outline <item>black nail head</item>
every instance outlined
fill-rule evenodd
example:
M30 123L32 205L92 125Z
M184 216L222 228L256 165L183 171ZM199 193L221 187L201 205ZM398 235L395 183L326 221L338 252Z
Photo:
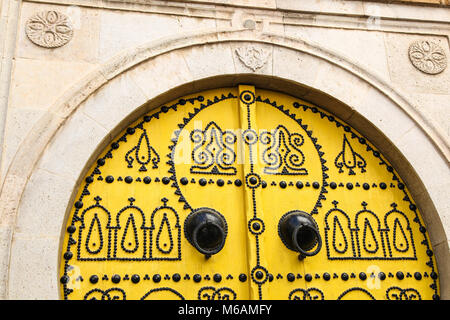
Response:
M117 284L118 283L120 282L121 278L118 274L114 274L111 279L112 282Z
M126 178L125 176L125 182L129 184L133 182L133 178L131 176L127 176Z
M252 228L257 231L261 228L261 225L259 223L255 222L252 224Z
M258 181L256 177L250 177L249 180L250 184L255 185Z
M420 272L415 272L414 274L414 278L417 280L421 280L422 278L422 276Z
M107 183L112 183L114 181L114 177L110 175L106 177L105 180Z
M346 281L350 278L349 277L347 273L342 273L341 278L342 280Z
M88 183L92 183L94 180L92 176L87 176L89 177L86 177L85 181Z
M69 281L69 277L66 275L65 275L60 278L60 282L63 284L67 284Z
M360 280L366 280L367 278L367 277L366 273L362 272L360 272L359 275Z
M222 280L222 276L219 274L214 274L213 279L215 282L220 282Z
M353 184L351 183L347 183L346 185L347 189L352 190L353 188Z
M331 189L336 189L337 187L337 183L333 182L331 182L330 185Z
M289 282L293 282L295 279L295 275L292 273L288 273L287 275L287 279Z
M430 273L430 277L434 280L436 280L438 278L438 274L437 273L433 271L433 272Z
M79 209L83 207L83 203L81 201L77 201L76 203L75 201L75 208Z
M64 259L66 260L70 260L73 256L72 252L68 251L64 253Z
M76 227L72 225L67 228L67 232L72 234L73 233L76 231Z
M165 184L166 185L170 183L170 178L166 177L163 177L162 181L164 185Z
M143 180L145 184L149 184L151 182L151 178L147 176L146 177L145 176Z
M378 275L379 279L381 280L385 280L386 278L386 274L384 272L380 272Z
M262 279L264 275L262 271L256 271L255 276L257 279Z
M312 281L312 277L313 278L311 274L306 274L305 276L305 280L308 282Z
M115 142L111 144L112 149L118 149L119 147L119 143Z
M285 187L286 189L287 183L285 181L281 181L279 184L280 187L284 189Z
M387 188L387 187L386 183L383 182L379 184L380 188L383 190Z
M369 190L370 189L370 185L368 183L364 183L363 185L363 189L365 190Z
M140 282L140 276L136 274L134 274L133 276L132 274L131 281L136 284Z
M262 188L266 188L267 187L267 183L264 181L262 181L261 184Z
M161 281L161 276L158 274L154 274L152 278L153 282L157 283Z
M426 251L427 255L431 257L432 255L433 257L433 251L429 249L427 250Z
M314 189L318 189L320 186L321 185L317 182L313 182L312 186L313 186Z
M200 282L201 280L201 275L199 274L195 274L193 277L194 282Z
M225 183L223 179L218 179L217 181L217 185L221 187L222 185L223 187Z
M97 164L100 166L103 166L105 164L105 160L102 158L101 158L97 160Z
M400 280L401 280L405 277L404 276L403 272L399 271L396 273L397 278Z
M161 109L162 112L164 113L168 112L169 108L167 106L163 106Z
M207 184L207 180L203 178L202 177L199 181L199 183L201 186L205 186Z
M410 204L409 206L410 210L414 211L415 209L416 211L416 206L414 204Z
M239 279L241 282L245 282L247 279L247 275L242 273L239 275Z
M323 279L327 281L331 279L331 278L330 274L326 272L326 273L323 274Z
M268 275L269 282L272 282L274 278L275 277L271 274Z
M181 184L184 185L188 184L189 181L188 180L186 177L182 177L180 180Z
M130 136L131 135L135 133L135 129L130 127L131 128L127 128L127 132Z
M236 186L241 186L242 185L242 181L240 179L236 179L234 183L235 183Z
M176 282L180 281L181 279L181 275L177 273L176 273L172 276L172 280Z
M99 277L96 275L92 275L89 280L91 282L89 283L95 284L99 281Z
M303 184L301 181L299 181L296 183L296 187L299 189L302 189L304 185Z
M144 118L143 118L145 122L150 122L151 118L150 116L144 116Z

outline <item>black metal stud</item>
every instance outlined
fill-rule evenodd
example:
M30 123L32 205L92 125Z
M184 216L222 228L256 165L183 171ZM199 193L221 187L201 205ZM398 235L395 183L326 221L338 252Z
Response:
M180 180L180 183L183 185L187 185L189 181L186 177L182 177Z
M73 256L72 252L68 251L64 253L64 259L66 260L70 260Z
M287 279L289 282L293 282L295 279L295 275L292 273L288 273L287 275Z
M145 184L149 184L151 182L151 178L147 176L145 177L144 177L143 181Z
M68 233L72 234L76 231L76 227L72 225L68 227L67 230Z
M329 281L331 279L331 275L329 273L325 272L323 275L323 279L326 281Z
M197 283L201 281L202 278L200 274L195 274L193 277L194 282L198 282Z
M161 281L161 276L158 274L154 274L152 278L153 282L158 283Z
M126 178L125 176L125 182L129 184L133 182L133 178L131 176L127 176Z
M243 273L242 272L239 276L239 281L244 282L247 280L247 275Z
M219 274L214 274L213 279L215 282L220 282L222 280L222 276Z
M304 185L301 181L297 181L296 186L298 189L302 189L304 186Z
M83 207L83 202L79 201L76 201L74 207L75 205L75 208L79 209Z
M287 183L285 181L281 181L279 184L279 186L283 189L287 187Z
M181 279L181 275L177 273L176 273L172 276L172 280L175 282L179 282Z
M366 273L362 272L360 272L359 275L360 280L366 280L367 278L367 277Z
M136 274L134 274L133 276L132 274L131 281L135 284L136 284L140 282L140 276Z
M120 275L116 274L114 274L111 278L111 280L112 282L117 284L118 283L119 283L121 279Z
M96 275L92 275L89 279L90 283L95 284L99 281L99 277Z
M110 175L108 175L105 179L106 182L108 183L112 183L114 181L114 177Z
M397 278L400 280L404 279L404 275L403 272L399 271L396 273Z
M305 281L309 282L312 281L313 278L311 274L306 274L305 277Z

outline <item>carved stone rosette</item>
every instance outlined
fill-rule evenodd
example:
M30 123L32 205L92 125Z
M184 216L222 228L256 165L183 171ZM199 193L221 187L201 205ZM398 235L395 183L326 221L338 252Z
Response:
M73 26L69 19L66 15L56 11L45 11L34 14L27 22L25 30L28 37L34 44L46 48L53 48L60 47L68 43L73 38Z
M409 48L409 58L412 64L419 70L425 73L430 74L437 74L441 72L446 68L447 64L447 58L445 53L443 49L436 43L432 41L420 40L412 43Z

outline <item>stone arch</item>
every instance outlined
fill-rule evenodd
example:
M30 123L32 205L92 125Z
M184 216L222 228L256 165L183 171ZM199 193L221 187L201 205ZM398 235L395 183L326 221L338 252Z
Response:
M124 52L106 63L60 97L36 124L20 146L7 172L0 197L2 221L7 239L9 268L4 266L0 273L8 285L0 295L14 299L20 297L14 288L21 288L21 298L54 299L58 297L58 262L60 249L57 244L67 215L66 209L73 200L76 187L92 159L124 125L152 108L178 96L215 87L249 83L261 88L276 90L310 101L332 112L370 139L398 170L410 188L413 196L420 208L429 231L441 274L441 291L443 299L450 296L448 273L449 264L448 237L450 226L442 224L448 214L448 199L441 186L448 184L448 169L449 147L442 135L431 126L399 91L357 64L322 47L300 40L270 33L236 29L187 34L146 44ZM259 46L270 53L270 59L259 69L253 71L240 62L235 53L236 48L247 46ZM50 198L41 203L42 212L32 211L33 203L40 198L42 190L56 190ZM67 142L79 129L89 133L72 144ZM20 271L31 267L41 269L29 279ZM327 69L330 82L317 78L317 69ZM45 240L33 241L32 235L48 234ZM95 121L96 114L104 115L102 120ZM109 111L106 115L100 106L107 106ZM428 165L422 165L425 154ZM33 256L39 261L37 268ZM124 102L123 96L131 97ZM154 76L166 73L164 77Z

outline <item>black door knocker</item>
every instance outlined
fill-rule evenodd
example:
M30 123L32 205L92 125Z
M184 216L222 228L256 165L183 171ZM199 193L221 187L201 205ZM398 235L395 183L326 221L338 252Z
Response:
M223 215L211 208L200 208L193 211L186 219L184 225L184 229L185 235L190 244L196 248L200 253L204 254L206 258L208 258L217 253L222 249L225 243L227 232L227 226L226 221Z
M278 226L278 233L285 246L289 249L294 251L299 252L299 260L303 260L306 256L314 256L321 250L322 242L318 226L312 216L305 212L297 210L293 210L283 215L280 219Z

